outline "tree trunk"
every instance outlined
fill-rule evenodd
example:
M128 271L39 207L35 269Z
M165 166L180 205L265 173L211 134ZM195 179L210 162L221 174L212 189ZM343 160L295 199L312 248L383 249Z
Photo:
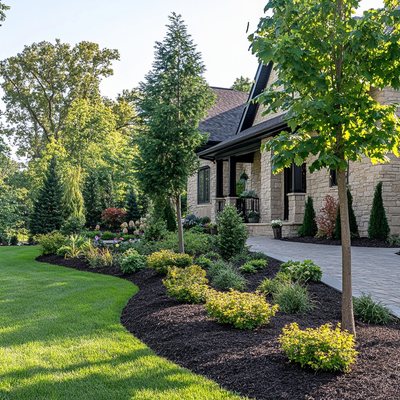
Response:
M355 325L353 312L352 291L351 255L351 237L349 219L348 201L347 196L346 170L337 170L338 184L339 204L340 210L341 232L342 258L342 329L346 330L355 335Z
M176 196L176 213L177 217L178 235L179 252L184 254L184 243L183 228L182 224L181 205L181 196L180 194Z

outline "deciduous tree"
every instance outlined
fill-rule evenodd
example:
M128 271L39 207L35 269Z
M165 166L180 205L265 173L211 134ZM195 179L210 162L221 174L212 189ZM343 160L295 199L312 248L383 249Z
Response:
M238 91L246 92L250 92L253 82L249 78L241 76L238 78L236 78L231 88Z
M300 165L314 156L309 165L311 172L323 168L337 169L339 199L341 214L342 266L342 328L355 333L352 300L351 263L351 250L346 180L348 161L358 161L364 156L369 158L375 163L388 161L387 153L391 152L399 156L400 128L395 105L384 105L377 102L371 94L373 90L389 87L400 89L400 13L397 0L384 0L385 8L366 10L361 18L354 18L354 12L359 6L361 0L269 0L265 8L266 16L261 19L257 31L250 36L253 52L266 64L272 62L279 78L258 100L266 106L266 112L285 111L289 129L268 142L266 148L273 151L272 162L275 173L281 171L293 162Z

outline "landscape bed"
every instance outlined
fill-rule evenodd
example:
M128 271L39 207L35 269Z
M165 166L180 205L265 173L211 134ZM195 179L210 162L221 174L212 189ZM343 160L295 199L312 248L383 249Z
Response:
M387 326L369 325L357 322L357 341L358 359L350 373L342 374L305 370L294 364L289 363L279 346L277 339L286 323L297 322L302 328L315 327L328 322L339 322L341 293L321 283L309 283L309 291L316 304L314 310L304 315L287 315L279 312L270 324L252 331L243 331L217 324L208 318L202 305L181 304L167 296L160 276L151 270L144 270L132 275L124 275L116 268L93 270L82 260L67 260L59 256L41 256L37 260L83 270L123 277L139 286L140 291L130 299L121 316L121 322L129 331L149 346L158 354L194 372L212 379L227 389L257 399L364 399L368 398L392 400L400 398L400 324L397 320ZM273 277L281 263L270 258L268 267L262 272L248 275L248 290L253 291L264 277Z

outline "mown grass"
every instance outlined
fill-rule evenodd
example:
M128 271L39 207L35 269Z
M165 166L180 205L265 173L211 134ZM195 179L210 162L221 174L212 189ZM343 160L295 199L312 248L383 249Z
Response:
M71 269L34 262L39 250L35 247L9 248L0 248L0 399L36 400L41 399L95 400L126 399L169 399L239 399L239 397L222 389L216 384L157 356L146 346L124 329L120 322L120 314L127 301L138 289L128 281L107 276L76 271Z

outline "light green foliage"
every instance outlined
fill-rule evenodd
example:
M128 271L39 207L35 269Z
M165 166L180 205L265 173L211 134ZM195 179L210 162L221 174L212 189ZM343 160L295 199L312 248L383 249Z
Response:
M57 254L58 250L65 244L66 240L65 236L61 232L55 231L47 234L42 234L35 236L35 241L41 246L42 250L42 254L46 255L49 254Z
M242 252L236 255L229 260L231 264L238 267L250 260L250 254L247 250L247 249Z
M168 267L176 266L182 268L190 266L193 262L193 257L187 254L179 254L174 252L170 250L161 250L152 254L147 257L147 264L149 268L154 269L157 273L162 274L166 274L168 270Z
M210 248L213 248L213 241L214 237L208 234L200 233L190 230L184 232L185 246L185 251L186 253L194 256L203 254L208 252ZM169 233L160 245L164 248L168 248L178 252L178 241L176 235L177 234Z
M291 276L283 272L278 272L273 279L267 278L264 279L260 284L257 289L257 290L265 295L273 295L279 290L281 286L287 286L291 284L292 282Z
M363 294L358 298L353 299L355 317L359 320L363 322L372 324L385 325L392 321L393 318L388 308L379 302L375 302L370 295Z
M0 388L3 398L23 400L54 399L72 399L76 400L101 399L179 400L190 399L237 400L241 398L222 389L215 383L159 357L150 349L122 326L120 320L121 314L128 301L139 289L130 282L105 275L83 272L36 262L35 258L39 253L37 246L0 248L0 279L1 283L0 320L1 331L0 366L2 373Z
M240 271L244 273L255 273L257 272L257 268L252 264L250 262L246 262L241 266L239 268Z
M58 255L62 255L66 258L79 258L85 255L86 252L90 249L91 245L91 241L82 236L74 234L76 235L71 235L66 239L65 244L58 249L57 252Z
M120 256L119 262L122 273L133 273L143 269L146 267L146 257L141 255L134 249L129 249Z
M205 302L207 294L209 289L205 271L197 265L193 265L186 268L169 267L168 270L167 276L163 281L164 286L166 287L168 296L172 297L181 302L186 303L194 303L196 304Z
M247 93L251 91L250 90L252 86L253 83L250 78L241 76L238 78L236 78L231 88L238 91L247 92Z
M349 372L351 365L355 362L357 354L354 337L346 331L342 331L339 323L334 329L331 324L326 324L314 329L310 327L302 331L296 323L293 323L283 328L279 341L283 350L286 354L290 361L297 362L304 368L310 368L315 370L339 372L338 371Z
M105 268L113 266L115 262L115 258L109 248L98 248L93 246L89 246L87 250L85 250L85 257L88 262L90 267L95 269L97 268L102 269L100 268Z
M246 228L242 220L235 207L231 206L226 206L222 212L218 215L217 224L218 229L217 242L217 246L221 255L224 259L228 260L238 254L242 253L245 248L245 246L248 235Z
M209 273L211 280L213 286L218 289L223 290L235 289L236 290L244 290L246 287L246 280L239 272L236 268L229 264L220 261L217 262L210 268Z
M81 190L81 168L76 168L70 167L67 171L66 175L64 179L64 194L63 196L64 214L67 220L70 217L78 218L84 220L84 202Z
M265 268L267 266L268 262L267 260L263 259L252 259L243 264L239 269L243 272L254 273Z
M263 296L255 293L243 293L232 290L226 293L216 292L210 292L207 297L205 306L209 316L213 318L218 322L224 324L230 324L239 329L254 329L262 325L268 324L270 320L278 310L278 306L268 304Z
M280 271L289 275L293 281L303 282L304 283L310 281L319 282L322 277L322 271L320 267L315 264L312 260L294 261L291 260L287 262L280 265Z
M200 266L200 267L205 269L207 270L211 268L213 264L213 260L203 255L202 255L195 260L195 264Z
M298 283L292 283L294 284L282 285L278 285L273 293L273 298L275 303L279 305L279 310L285 313L290 314L300 313L300 314L309 312L313 309L313 305L306 287L303 286Z

